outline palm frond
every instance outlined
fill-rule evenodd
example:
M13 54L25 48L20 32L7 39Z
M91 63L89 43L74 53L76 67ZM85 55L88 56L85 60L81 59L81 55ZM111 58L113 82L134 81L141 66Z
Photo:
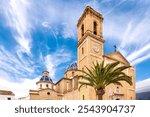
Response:
M94 86L90 83L84 82L79 82L80 86L79 87L79 92L80 90L83 86L89 86L93 87Z
M95 89L105 89L105 87L111 84L116 84L122 86L121 82L124 81L128 83L130 85L132 85L132 81L131 77L130 77L124 73L124 70L129 68L131 66L123 66L119 67L117 66L121 63L117 62L116 62L105 65L104 61L103 61L99 64L97 61L95 65L93 62L93 66L90 68L86 67L86 71L81 70L77 70L83 73L83 75L79 75L78 79L83 79L83 81L81 80L83 82L79 82L80 84L79 90L82 86L87 85L88 85L94 88Z

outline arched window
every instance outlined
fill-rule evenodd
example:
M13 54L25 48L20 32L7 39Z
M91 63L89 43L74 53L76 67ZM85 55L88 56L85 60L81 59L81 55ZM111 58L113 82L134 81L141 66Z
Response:
M74 90L74 79L72 79L72 87Z
M46 84L46 88L49 88L49 86L50 85Z
M84 25L82 23L81 30L81 36L84 36Z
M85 100L85 96L84 95L82 96L83 100Z
M120 91L119 86L116 87L116 92L119 93Z
M66 85L67 92L69 89L69 82L67 80Z
M82 54L84 54L84 48L82 46Z
M42 84L40 84L40 88L42 88Z
M60 91L60 84L58 84L57 87L57 91Z
M97 24L94 20L93 25L93 32L96 36L97 34Z
M72 76L74 76L74 72L72 72Z

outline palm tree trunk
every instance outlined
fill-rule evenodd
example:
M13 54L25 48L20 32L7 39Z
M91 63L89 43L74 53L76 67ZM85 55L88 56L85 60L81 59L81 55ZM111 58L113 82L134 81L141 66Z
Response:
M105 90L102 88L98 90L96 90L97 97L98 95L98 100L103 100L103 95L105 94Z
M98 95L98 100L103 100L102 95Z

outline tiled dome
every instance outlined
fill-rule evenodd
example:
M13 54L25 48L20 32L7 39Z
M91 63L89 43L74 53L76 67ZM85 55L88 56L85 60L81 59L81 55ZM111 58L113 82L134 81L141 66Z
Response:
M49 73L46 69L44 72L43 70L43 75L40 79L40 81L47 82L51 82L52 84L52 80L49 76Z
M77 61L75 61L71 64L70 64L67 70L77 69L78 68L77 65Z
M46 76L42 76L40 79L40 81L47 82L52 82L52 79L50 77Z

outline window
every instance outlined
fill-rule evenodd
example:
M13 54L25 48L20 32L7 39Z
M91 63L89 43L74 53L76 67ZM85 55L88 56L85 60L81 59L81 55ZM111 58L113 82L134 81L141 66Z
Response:
M82 46L82 54L84 54L84 48Z
M93 27L93 32L96 36L97 34L97 24L94 20Z
M72 76L74 76L74 72L72 72Z
M40 88L42 88L42 84L40 84Z
M74 79L72 79L72 87L74 90Z
M84 68L82 68L82 71L84 71Z
M50 85L46 84L46 88L49 88L49 86Z
M116 87L116 92L119 93L119 86Z
M69 88L69 84L68 81L66 82L67 88L66 86L68 92Z
M66 73L66 77L67 79L67 75Z
M82 70L83 72L84 71L84 67L83 66ZM82 75L84 74L82 71Z
M84 95L82 96L83 100L85 100L85 96Z
M50 95L50 92L47 92L47 95Z
M60 89L60 85L58 83L57 88L58 92Z
M8 96L7 100L11 100L10 96L9 98Z
M84 36L84 25L82 23L81 30L81 37Z

